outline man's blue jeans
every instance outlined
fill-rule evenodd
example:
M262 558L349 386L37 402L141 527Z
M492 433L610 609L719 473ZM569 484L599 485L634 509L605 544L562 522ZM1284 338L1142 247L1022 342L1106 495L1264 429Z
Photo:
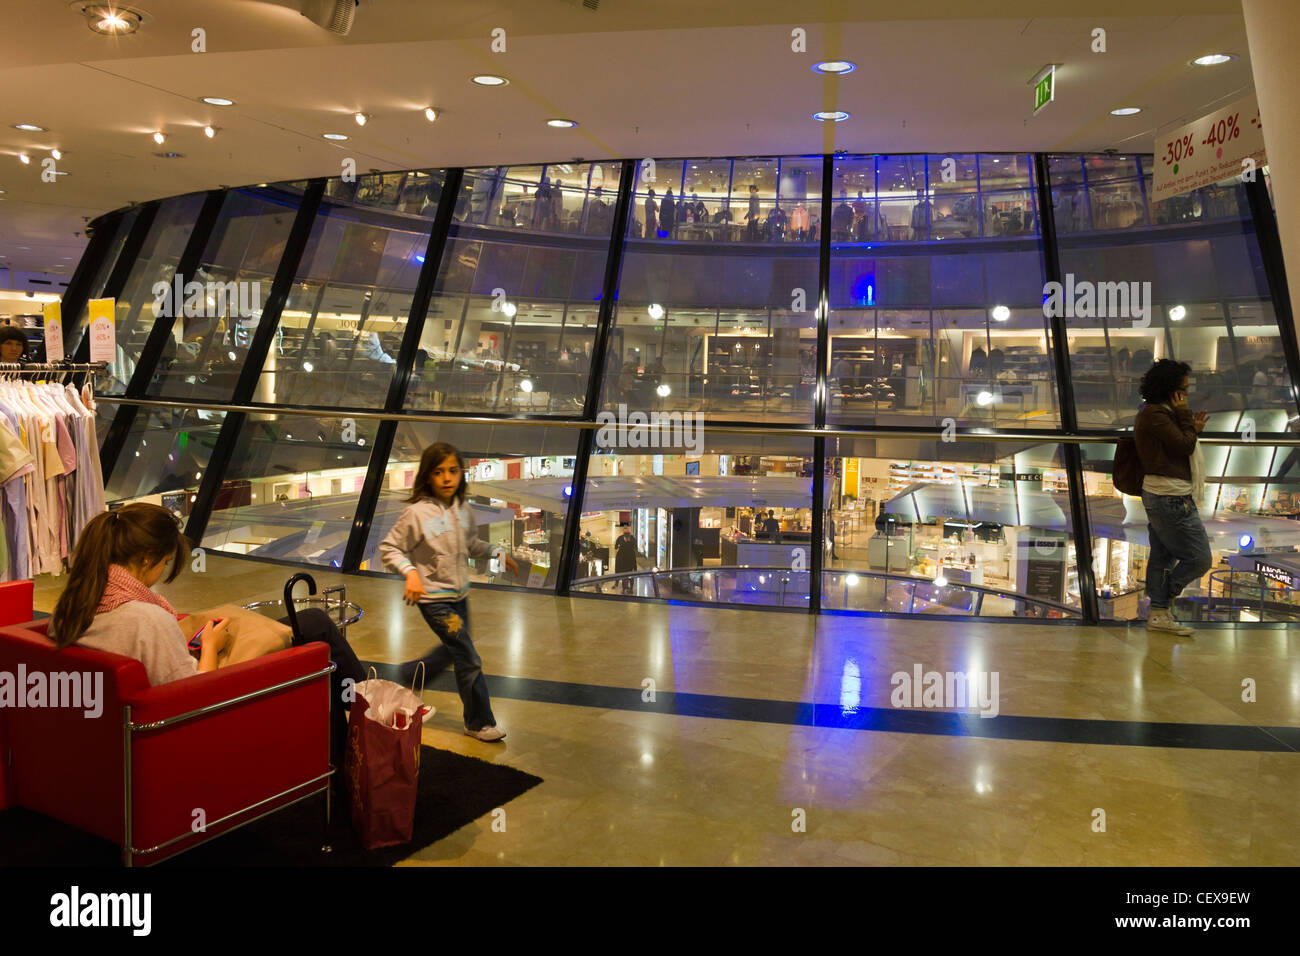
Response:
M1142 499L1148 518L1150 549L1147 570L1146 587L1151 609L1166 609L1188 584L1204 575L1214 564L1207 534L1192 496L1166 496L1143 492Z

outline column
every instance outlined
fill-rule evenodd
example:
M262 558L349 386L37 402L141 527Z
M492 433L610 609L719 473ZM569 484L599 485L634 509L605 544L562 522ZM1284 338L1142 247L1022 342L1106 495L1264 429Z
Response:
M1293 316L1300 320L1300 181L1292 174L1300 165L1300 124L1295 120L1300 114L1300 57L1296 56L1295 42L1300 33L1300 4L1293 0L1242 0L1252 68L1261 116L1278 227L1288 272Z

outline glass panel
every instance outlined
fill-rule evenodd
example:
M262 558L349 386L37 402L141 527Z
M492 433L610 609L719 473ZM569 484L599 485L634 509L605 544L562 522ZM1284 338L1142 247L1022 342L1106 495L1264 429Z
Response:
M102 297L106 285L127 238L138 217L139 207L129 210L120 217L104 256L101 260L89 284L88 300ZM88 306L77 317L63 316L65 352L65 356L70 358L76 354L83 336L87 328ZM43 343L42 339L40 355L44 358Z
M583 506L581 554L572 584L574 591L743 605L807 606L811 526L812 442L807 440L726 435L706 436L678 419L645 431L611 429L597 433L597 452L591 460Z
M292 194L269 188L227 192L215 227L193 277L185 277L182 302L172 303L172 294L163 298L161 322L171 315L171 337L148 391L149 396L224 401L231 398L283 253L298 209Z
M252 400L267 404L383 408L428 243L428 221L418 216L402 217L326 202L318 214ZM427 178L441 190L442 173L436 171ZM238 357L239 348L229 350Z
M878 160L877 184L879 201L879 215L878 236L881 241L908 241L929 239L929 203L926 196L925 156L881 156ZM837 158L836 165L845 160Z
M468 471L468 501L474 509L480 539L510 550L520 567L517 578L492 558L479 561L470 580L553 589L562 549L564 525L580 434L576 429L525 427L505 425L443 425L428 423L403 423L398 429L361 566L363 570L383 570L377 548L404 510L423 449L436 442L450 443L461 451Z
M1058 444L1031 445L880 439L829 439L822 606L829 609L953 616L1072 618L1081 614L1066 478Z
M945 246L931 255L906 254L885 243L866 258L848 248L832 247L828 371L829 422L886 425L944 424L1040 428L1054 427L1059 421L1055 383L1042 308L1042 265L1032 190L976 193L975 167L994 169L990 181L1009 184L1029 179L1029 157L929 156L934 215L921 215L934 239L979 237L982 220L985 235L1004 239L990 250L973 241ZM879 169L882 197L887 179L896 189L917 181L919 158L881 157ZM837 182L865 178L866 157L836 159ZM1004 240L1021 236L1019 245ZM925 205L908 206L924 213Z
M1105 200L1109 218L1097 219L1096 228L1122 230L1102 242L1072 237L1062 230L1060 250L1063 285L1059 301L1069 332L1072 380L1081 425L1122 427L1131 423L1139 404L1138 381L1154 360L1167 357L1187 362L1192 366L1192 403L1213 413L1293 408L1285 362L1259 248L1252 232L1226 233L1221 226L1203 225L1233 212L1247 220L1248 209L1240 182L1227 181L1208 192L1179 196L1154 205L1157 228L1146 227L1139 205L1115 219L1116 201ZM1140 200L1136 178L1092 188L1093 195L1128 195L1124 202ZM1103 157L1100 172L1130 169ZM1097 157L1085 157L1092 182ZM1063 193L1057 190L1057 221L1060 226ZM1233 427L1212 419L1209 430ZM1092 215L1097 218L1099 208L1094 199Z
M847 223L845 214L841 212L839 227L835 226L834 212L839 208L838 203L832 213L833 227L842 233L847 225L850 240L858 242L873 241L878 237L878 225L875 174L876 161L874 157L839 159L834 166L834 183L835 195L847 202L851 209L853 218L851 223Z
M254 415L245 421L237 437L235 449L201 542L205 549L340 568L373 445L377 423L371 420L315 419L294 416Z
M1215 561L1209 573L1185 587L1173 607L1180 620L1249 623L1261 621L1300 621L1300 562L1295 561L1300 529L1293 517L1300 513L1300 449L1262 444L1230 447L1202 444L1207 470L1207 485L1198 505ZM1121 495L1112 483L1114 445L1087 445L1083 447L1087 511L1093 534L1094 569L1103 618L1131 621L1147 616L1145 578L1149 552L1149 529L1141 498ZM1259 431L1284 431L1286 412L1259 413Z
M144 501L166 507L184 519L189 514L203 474L206 470L224 418L224 413L199 409L155 409L141 407L105 489L107 501L125 503ZM101 401L99 405L99 423L111 423L111 414L117 411Z
M177 267L204 201L202 193L165 200L161 205L116 304L116 324L117 359L110 370L110 375L96 383L100 393L120 395L124 393L150 330L157 319L154 310L157 300L153 290L155 283L172 284Z
M666 245L634 242L625 255L614 325L611 331L602 405L611 411L640 412L699 411L714 419L742 419L761 414L766 420L805 423L811 414L815 377L817 270L816 247L810 244L761 255L727 256L721 250L677 251Z

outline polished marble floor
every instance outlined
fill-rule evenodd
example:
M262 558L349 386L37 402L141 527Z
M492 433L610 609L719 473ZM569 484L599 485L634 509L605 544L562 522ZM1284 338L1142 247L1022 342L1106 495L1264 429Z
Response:
M495 713L510 736L501 744L483 744L461 735L461 706L447 674L425 696L438 710L426 723L425 743L530 771L545 782L506 806L504 833L486 816L416 854L404 864L748 864L1293 865L1300 862L1300 633L1286 629L1205 629L1189 640L1136 628L873 618L676 606L477 589L471 594L471 630L493 687ZM315 572L322 587L341 582L366 614L348 635L362 659L398 661L427 652L434 640L415 609L403 606L399 580ZM160 590L180 609L279 598L289 567L209 555L205 573L186 573ZM899 710L891 706L895 672L912 675L917 664L925 671L998 674L998 717L952 716L953 708ZM36 608L50 611L63 581L44 577L37 582Z

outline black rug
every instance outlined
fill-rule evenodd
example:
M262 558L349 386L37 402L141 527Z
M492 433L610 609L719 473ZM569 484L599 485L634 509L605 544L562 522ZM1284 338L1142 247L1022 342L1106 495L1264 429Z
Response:
M334 852L322 854L324 794L317 795L161 863L160 867L263 866L391 866L542 783L539 777L508 767L423 745L420 760L419 789L412 842L373 851L364 850L352 831L347 807L334 800L330 841ZM121 866L119 849L112 843L25 809L19 808L0 811L0 866Z

